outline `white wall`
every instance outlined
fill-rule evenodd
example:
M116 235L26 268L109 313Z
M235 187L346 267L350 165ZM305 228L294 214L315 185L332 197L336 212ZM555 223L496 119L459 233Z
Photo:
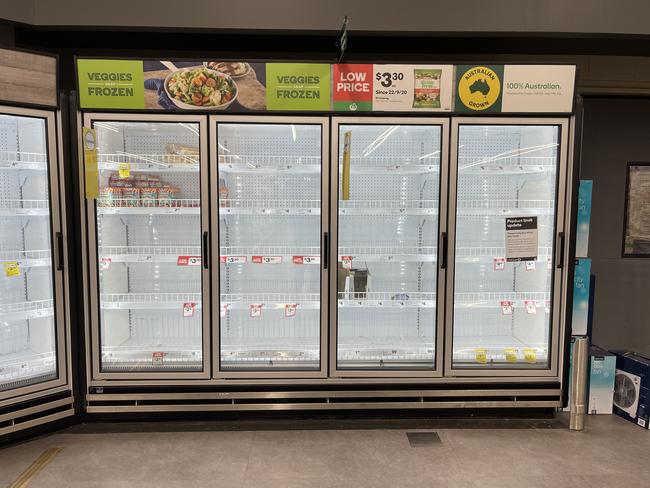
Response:
M650 34L650 2L646 0L466 0L459 1L439 0L295 0L119 0L92 2L84 0L0 0L0 17L40 25L76 25L256 29L337 30L345 13L351 18L350 29L358 31L467 31L607 33ZM29 7L35 5L31 16Z

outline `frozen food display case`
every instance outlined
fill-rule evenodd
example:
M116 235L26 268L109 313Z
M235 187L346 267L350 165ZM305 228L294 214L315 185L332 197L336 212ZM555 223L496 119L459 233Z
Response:
M72 414L70 387L68 383L69 359L64 290L64 229L60 205L60 175L55 111L10 107L0 107L0 408L4 412L0 417L0 434L10 433L20 429ZM43 398L64 391L68 392L56 400L54 407ZM39 416L41 411L57 407L57 412ZM31 401L28 412L19 410L25 401ZM31 414L28 420L20 418Z
M209 301L206 297L208 278L208 210L201 200L207 196L207 180L205 166L207 139L203 117L181 116L170 118L153 116L119 117L100 114L87 114L86 125L96 130L99 183L98 195L88 213L88 229L91 270L91 300L95 305L93 309L93 369L97 377L153 378L169 376L201 378L210 375L209 343Z
M398 376L441 375L438 325L443 321L438 302L438 287L444 285L444 270L439 267L438 241L441 215L443 223L446 203L441 183L446 187L448 123L443 119L351 118L336 118L333 124L333 179L332 199L338 209L332 222L335 251L333 259L337 264L331 286L332 312L336 325L332 330L332 365L339 376Z
M218 267L213 265L213 324L219 326L218 333L213 328L216 375L228 377L313 377L326 375L327 295L321 291L327 289L327 139L329 135L327 118L303 118L222 116L211 120L213 158L211 162L213 236L213 253L220 256Z
M558 366L550 353L557 353L559 328L564 246L565 184L568 130L566 120L540 119L468 119L454 119L453 127L450 202L450 276L447 297L448 350L452 353L448 367L457 375L556 375Z

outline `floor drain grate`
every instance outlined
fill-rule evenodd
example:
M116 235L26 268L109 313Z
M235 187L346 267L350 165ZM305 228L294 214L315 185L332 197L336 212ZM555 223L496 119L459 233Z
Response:
M439 436L436 432L407 432L407 437L409 441L411 447L420 447L441 444L441 440Z

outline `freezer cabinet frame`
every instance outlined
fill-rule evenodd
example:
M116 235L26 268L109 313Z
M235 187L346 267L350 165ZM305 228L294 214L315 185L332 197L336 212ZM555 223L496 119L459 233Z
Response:
M446 276L446 269L443 263L444 243L443 233L446 227L448 207L448 180L450 119L446 117L376 117L372 116L358 117L341 116L332 118L330 185L331 214L330 231L330 306L330 347L329 356L331 378L439 378L443 376L444 353L444 300ZM401 369L365 369L339 368L337 358L338 318L337 272L338 260L338 212L339 166L338 162L339 144L339 129L340 125L395 125L418 126L437 126L441 128L440 155L438 225L437 233L436 288L435 367L428 369L405 368Z
M80 197L85 204L86 216L86 227L87 255L84 259L87 269L88 283L84 283L85 303L90 303L90 327L86 329L90 352L89 377L93 380L144 380L148 379L167 380L209 379L211 370L210 343L210 271L204 266L206 248L202 246L201 282L202 286L202 357L203 367L201 371L184 372L180 371L131 372L102 372L100 358L101 353L100 334L99 271L96 226L97 213L94 199L87 199L85 195L84 166L83 151L80 146ZM209 240L209 219L208 156L207 116L203 115L99 113L83 113L83 127L92 127L93 122L133 122L156 123L188 123L197 124L199 128L200 160L200 207L201 235Z
M330 123L328 117L300 116L211 115L209 120L210 140L210 164L212 223L211 235L213 236L211 253L212 259L212 296L215 304L220 304L220 250L219 227L218 154L217 145L218 132L217 128L219 123L309 125L321 125L321 255L320 272L321 279L320 298L320 366L318 370L237 370L221 370L221 326L220 307L214 306L212 310L213 324L213 378L218 379L252 379L267 380L272 379L327 378L328 322L328 270L324 268L325 263L324 254L328 250L324 248L332 240L328 238L329 212L329 149ZM328 264L331 269L331 259Z
M570 118L513 117L453 117L452 122L450 170L449 181L449 215L447 232L449 236L448 265L448 279L446 293L446 333L445 356L445 376L449 378L458 377L494 378L517 377L557 378L562 370L560 362L564 348L565 299L568 285L566 281L568 261L567 257L570 232L570 219L566 213L571 201L570 187L571 181L567 179L570 161L569 149L572 144L572 136L570 132ZM453 368L453 336L456 216L458 175L458 157L459 129L461 125L509 126L559 126L560 149L557 166L555 222L553 248L553 282L551 304L551 316L549 343L549 368L515 368L482 366L473 368Z
M65 274L67 259L67 231L65 223L65 209L61 204L65 190L63 174L64 169L62 148L61 133L59 112L10 106L0 106L0 114L44 119L45 123L48 164L48 179L49 191L51 243L54 319L56 343L55 348L57 356L57 378L47 381L5 391L0 393L0 408L18 402L72 389L68 382L71 376L70 334L68 304L67 281ZM71 415L70 411L61 416Z

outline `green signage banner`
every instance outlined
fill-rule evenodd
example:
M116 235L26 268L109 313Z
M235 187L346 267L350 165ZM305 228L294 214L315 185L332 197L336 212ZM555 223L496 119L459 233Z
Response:
M138 60L118 60L78 59L77 64L80 104L82 108L117 109L144 109L144 85L143 62Z
M330 111L330 64L270 63L266 64L266 76L267 86L266 93L268 110L307 111Z

